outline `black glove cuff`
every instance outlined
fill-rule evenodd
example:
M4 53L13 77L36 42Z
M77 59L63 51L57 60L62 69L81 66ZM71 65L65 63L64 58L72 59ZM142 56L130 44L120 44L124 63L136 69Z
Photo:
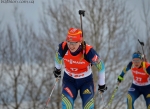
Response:
M104 83L104 85L97 85L99 86L98 90L103 93L106 89L107 91L107 87Z
M55 67L53 72L55 77L58 78L58 77L61 78L61 69L58 69Z
M105 84L103 85L98 85L99 87L99 89L104 89L105 88Z
M54 71L56 72L60 72L61 74L61 69L57 69L55 66Z

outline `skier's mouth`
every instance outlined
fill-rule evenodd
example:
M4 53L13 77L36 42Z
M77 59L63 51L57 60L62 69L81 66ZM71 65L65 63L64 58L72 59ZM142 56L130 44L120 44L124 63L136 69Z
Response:
M69 50L72 52L76 51L75 50L74 48Z
M136 65L134 66L138 68L139 66L140 65Z

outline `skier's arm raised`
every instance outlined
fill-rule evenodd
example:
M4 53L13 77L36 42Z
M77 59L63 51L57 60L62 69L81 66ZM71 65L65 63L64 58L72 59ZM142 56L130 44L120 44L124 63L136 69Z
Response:
M126 72L130 70L132 66L132 62L128 62L130 63L125 67L123 69L121 73L118 77L118 79L117 79L119 83L123 81L124 76L126 73Z

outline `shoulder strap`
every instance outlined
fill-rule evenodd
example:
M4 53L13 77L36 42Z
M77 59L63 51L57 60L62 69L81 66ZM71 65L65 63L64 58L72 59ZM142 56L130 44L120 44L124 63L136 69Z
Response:
M143 62L143 69L145 72L145 73L149 75L146 70L146 62Z
M87 47L86 42L84 40L85 49L84 58L87 62L91 62L90 61L87 56L87 54L91 48Z
M62 45L62 50L63 48L62 52L62 56L63 58L66 53L68 49L67 43L65 42L63 42Z
M88 60L86 55L86 42L84 41L85 50L84 55L84 59L87 61ZM88 61L88 62L89 62L90 61Z

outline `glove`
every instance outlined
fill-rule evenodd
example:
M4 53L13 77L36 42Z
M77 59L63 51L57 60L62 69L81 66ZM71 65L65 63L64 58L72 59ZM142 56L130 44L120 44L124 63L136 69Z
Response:
M98 87L98 91L102 93L106 90L107 90L107 86L105 84L103 85L98 85L99 89Z
M53 72L56 79L57 78L61 78L61 69L58 69L55 67Z
M119 75L117 81L118 79L119 84L120 83L125 79L123 77Z

